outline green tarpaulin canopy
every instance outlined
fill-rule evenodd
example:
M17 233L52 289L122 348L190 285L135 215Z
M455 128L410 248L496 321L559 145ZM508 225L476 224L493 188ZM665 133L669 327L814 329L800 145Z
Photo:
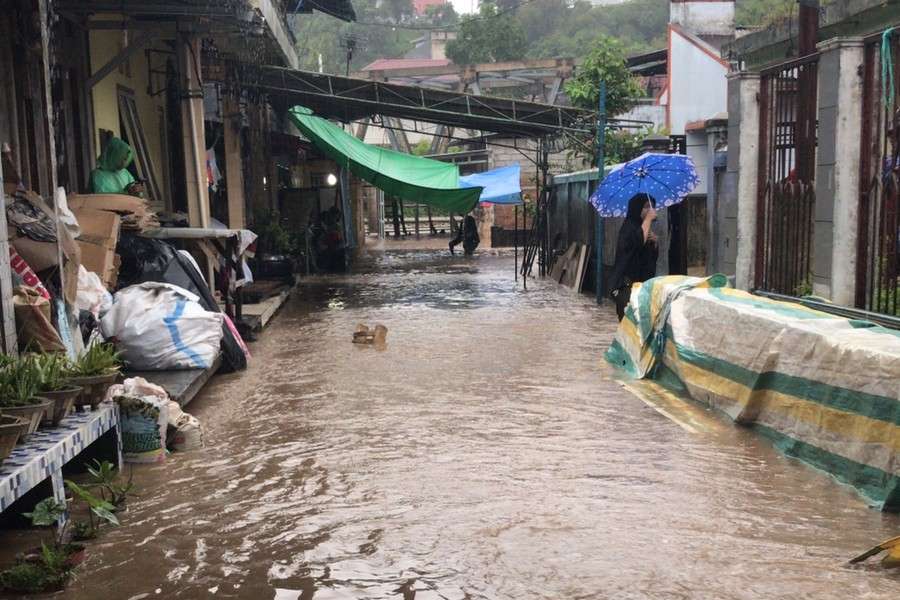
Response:
M310 110L300 106L296 106L289 110L289 117L302 133L321 150L340 165L348 168L356 175L388 194L408 201L427 204L455 213L464 214L470 212L477 204L482 188L459 188L459 171L456 165L410 155L366 144L329 121L311 114Z

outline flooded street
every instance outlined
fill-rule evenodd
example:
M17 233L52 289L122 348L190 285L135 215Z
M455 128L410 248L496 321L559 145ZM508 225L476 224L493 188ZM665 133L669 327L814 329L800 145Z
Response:
M549 283L533 282L526 293L513 280L512 255L449 259L445 251L394 251L372 254L362 274L307 280L251 349L254 357L248 372L217 377L188 408L205 425L205 449L171 456L165 465L136 467L137 492L120 528L105 530L62 598L79 598L414 599L743 598L898 598L900 573L842 566L849 557L900 532L900 518L869 509L855 493L814 470L782 456L754 434L642 385L630 393L601 358L615 331L614 311ZM350 343L356 324L384 323L390 330L385 350Z

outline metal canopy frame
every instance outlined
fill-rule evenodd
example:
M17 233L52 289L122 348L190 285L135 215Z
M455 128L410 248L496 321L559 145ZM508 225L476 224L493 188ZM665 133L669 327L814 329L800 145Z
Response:
M564 133L592 135L596 127L596 113L588 110L504 98L477 95L275 67L245 67L243 76L238 79L244 86L257 88L269 94L274 104L284 108L297 104L306 106L320 116L350 122L377 115L508 135L516 137L540 137Z

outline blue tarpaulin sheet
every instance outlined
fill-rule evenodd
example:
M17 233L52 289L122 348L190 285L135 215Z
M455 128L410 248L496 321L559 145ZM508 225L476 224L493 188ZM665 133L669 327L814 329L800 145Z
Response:
M522 204L520 181L520 164L516 164L488 171L460 177L459 184L461 188L483 187L479 202L499 204Z

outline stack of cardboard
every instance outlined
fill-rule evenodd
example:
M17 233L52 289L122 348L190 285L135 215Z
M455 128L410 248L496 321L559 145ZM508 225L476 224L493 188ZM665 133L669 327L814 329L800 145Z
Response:
M89 208L73 208L73 212L79 224L81 233L77 240L81 256L81 263L87 270L95 273L100 277L107 289L114 289L120 261L115 252L119 237L121 222L121 218L117 213L103 210L97 210Z
M150 208L146 200L134 196L119 194L86 194L73 196L69 200L69 207L74 211L81 209L92 209L113 212L121 216L121 228L128 230L142 231L159 227L159 222L157 216Z

